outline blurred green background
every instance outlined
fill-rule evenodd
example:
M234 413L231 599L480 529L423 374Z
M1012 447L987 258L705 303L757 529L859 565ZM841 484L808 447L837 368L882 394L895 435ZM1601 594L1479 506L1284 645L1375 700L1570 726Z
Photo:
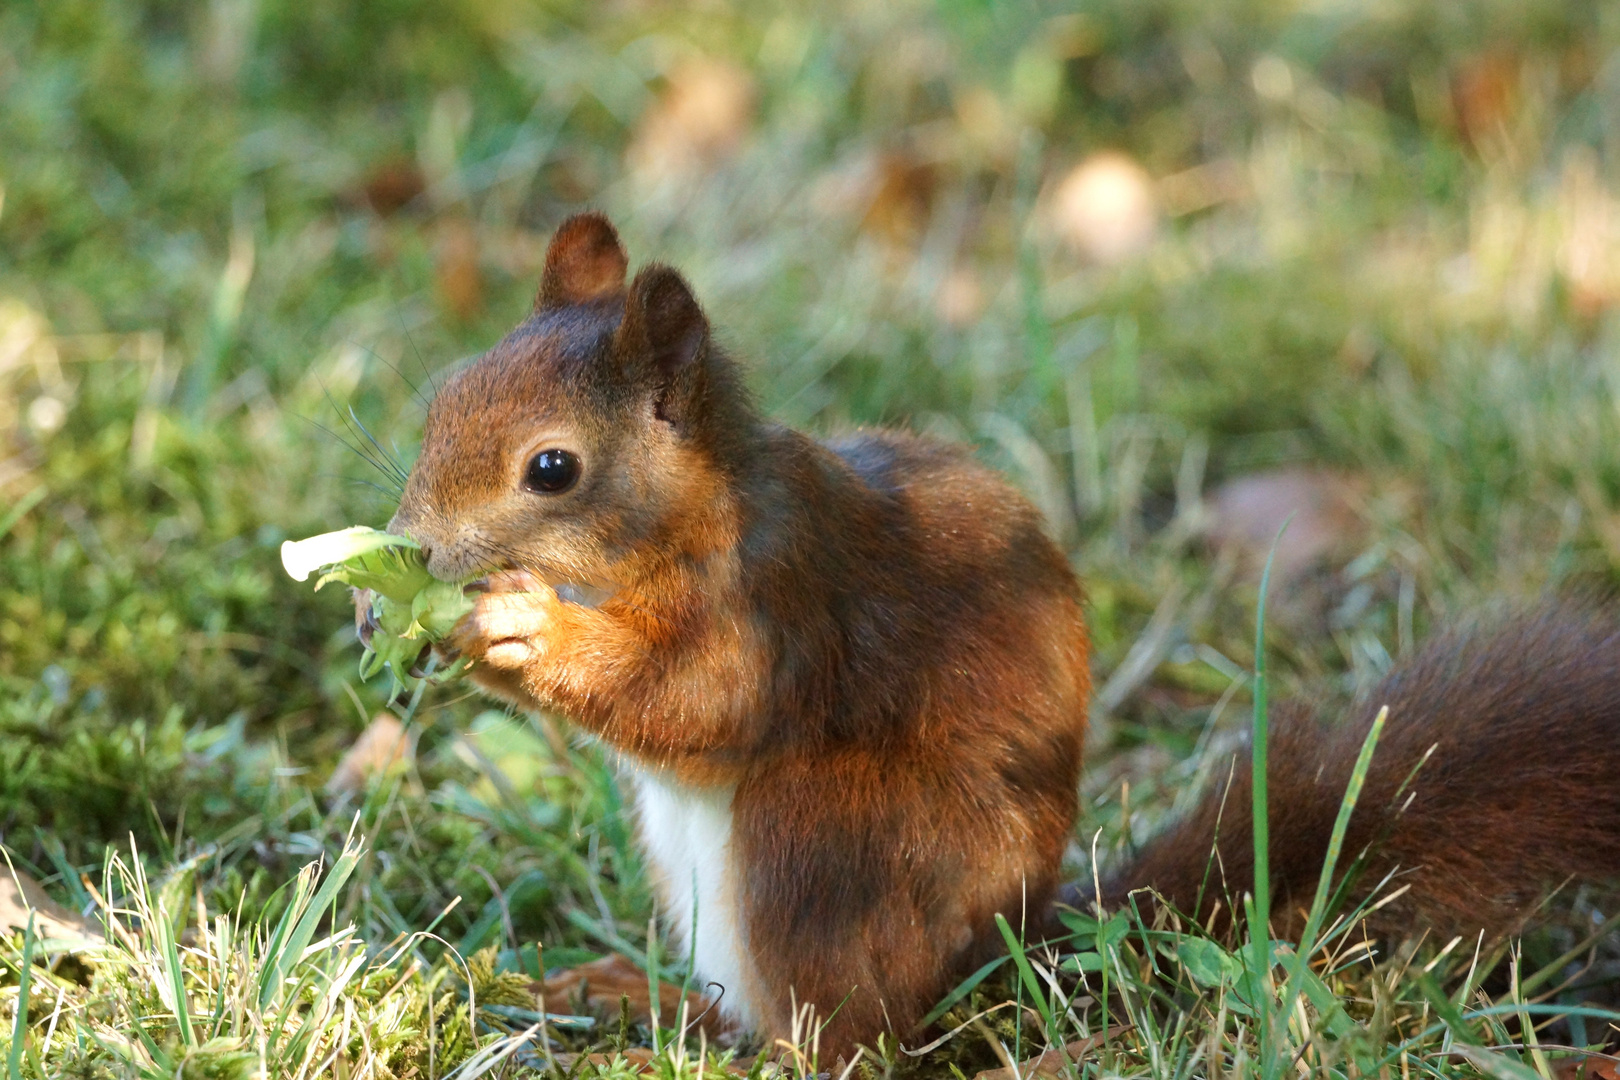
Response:
M389 517L387 481L364 453L410 461L436 374L488 346L528 311L549 229L586 205L612 213L637 262L657 258L685 270L772 413L813 430L896 422L974 443L1037 499L1087 580L1100 686L1088 822L1118 831L1123 779L1131 813L1152 819L1191 766L1180 763L1236 694L1252 657L1254 557L1294 508L1272 631L1284 681L1333 694L1379 672L1434 624L1497 598L1609 586L1620 560L1620 7L1571 2L1135 0L1053 3L534 3L492 0L5 0L0 13L0 843L61 895L128 835L160 863L214 844L208 895L255 902L316 853L335 850L357 809L374 848L350 912L373 937L423 926L461 894L441 932L465 946L498 938L497 881L524 936L583 945L645 926L647 902L607 770L549 724L495 714L457 688L430 692L414 715L417 750L402 779L327 790L334 763L384 702L385 687L360 684L345 597L291 583L275 556L281 539Z

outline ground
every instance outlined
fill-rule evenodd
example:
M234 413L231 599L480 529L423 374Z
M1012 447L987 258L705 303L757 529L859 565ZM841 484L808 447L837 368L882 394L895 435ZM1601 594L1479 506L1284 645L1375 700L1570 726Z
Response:
M1198 750L1249 723L1258 562L1288 501L1314 506L1291 526L1267 619L1273 693L1344 694L1461 612L1553 591L1611 589L1620 559L1620 181L1615 174L1620 26L1606 7L1559 1L1286 5L1103 0L1072 11L1051 3L601 4L507 0L23 0L0 7L0 838L9 861L70 910L130 909L98 961L45 948L26 932L0 939L0 1039L7 1076L317 1075L471 1075L484 1067L626 1071L623 1046L658 1047L666 1074L697 1070L698 1042L606 1014L594 1029L550 1023L551 1044L500 1039L537 1019L530 977L614 953L682 977L648 932L651 903L609 770L554 722L507 715L454 686L394 705L415 742L402 763L328 783L344 753L389 702L384 681L362 682L344 595L291 582L275 557L280 540L389 517L393 463L409 464L433 383L524 315L550 227L586 204L613 214L637 263L656 258L685 270L771 413L817 431L898 422L974 443L1036 498L1086 581L1100 690L1075 870L1153 828L1197 773ZM1071 941L1054 990L1038 953L1002 967L948 1008L947 1027L1012 997L1041 1007L997 1011L919 1059L883 1047L858 1069L945 1077L1098 1035L1078 1069L1121 1074L1438 1072L1520 1077L1564 1067L1523 1045L1536 994L1565 979L1583 936L1562 924L1495 966L1466 943L1358 958L1344 933L1310 974L1241 947L1123 918ZM1561 1019L1539 1039L1598 1044L1605 1019ZM1554 1000L1583 1001L1590 972Z

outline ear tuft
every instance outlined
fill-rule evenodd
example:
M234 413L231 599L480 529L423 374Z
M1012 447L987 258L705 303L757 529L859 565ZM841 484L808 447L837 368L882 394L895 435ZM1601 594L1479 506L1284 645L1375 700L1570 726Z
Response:
M616 231L606 216L596 211L571 216L559 226L548 247L535 309L540 311L615 297L623 294L628 257Z
M673 268L652 263L640 271L631 284L619 333L620 348L629 352L641 352L657 378L667 381L677 378L701 358L709 337L708 321L686 281Z

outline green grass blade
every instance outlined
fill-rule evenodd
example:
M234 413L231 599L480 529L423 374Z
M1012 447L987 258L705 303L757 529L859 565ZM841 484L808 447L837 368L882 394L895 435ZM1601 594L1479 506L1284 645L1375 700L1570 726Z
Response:
M1048 994L1037 978L1024 950L1023 943L1003 915L998 912L995 916L996 925L1009 949L1009 953L1022 981L1042 1018L1051 1047L1057 1048L1062 1046Z
M24 945L19 975L18 996L8 1063L8 1080L22 1080L22 1060L28 1021L32 958L36 940L34 912L30 911L24 937Z
M1363 742L1339 808L1319 878L1317 889L1301 943L1300 956L1307 956L1324 919L1332 890L1333 876L1342 853L1344 840L1355 808L1369 772L1372 759L1388 717L1389 710L1387 705L1380 709Z
M656 915L649 920L646 970L649 984L649 1002L651 1017L650 1025L653 1042L653 1051L656 1056L661 1053L661 1003L660 999L661 981L660 965L659 961L661 949L657 933Z
M1535 1070L1503 1054L1475 1046L1463 1044L1455 1048L1456 1053L1493 1080L1545 1080Z
M0 516L0 539L4 538L19 521L48 495L48 487L41 485L21 497L7 512Z
M1269 924L1270 902L1268 790L1268 710L1265 653L1265 613L1271 574L1277 548L1292 519L1292 515L1284 522L1272 544L1260 579L1256 615L1252 727L1252 756L1253 892L1249 912L1250 968L1258 982L1253 1004L1257 1012L1262 1041L1262 1068L1268 1078L1275 1075L1280 1063L1271 1049L1270 996L1270 975L1272 954Z
M293 880L282 885L271 895L270 902L274 902L284 892L289 894L287 904L264 950L264 956L276 956L282 953L287 939L305 909L309 894L309 881L314 871L313 865L303 868ZM260 1002L268 1001L274 973L271 968L265 968L261 973Z
M153 926L169 983L169 988L181 1044L186 1047L194 1047L196 1042L190 1020L190 1010L184 982L184 971L176 942L175 929L168 912L159 905Z
M259 1006L266 1009L282 988L285 980L313 937L323 913L334 904L337 895L359 862L362 850L357 846L347 844L319 889L292 930L266 958L269 964L260 985Z
M960 983L936 1005L920 1023L919 1027L927 1028L936 1022L958 1003L964 999L987 978L1006 963L1012 957L1002 956L987 962Z
M1317 888L1304 930L1289 965L1289 981L1282 998L1279 1016L1285 1018L1291 1014L1295 1000L1302 991L1328 1022L1329 1031L1337 1037L1343 1037L1348 1020L1328 989L1309 969L1309 956L1315 949L1315 943L1333 891L1332 881L1343 847L1344 840L1388 716L1388 707L1384 706L1379 712L1365 737L1341 802L1319 876Z

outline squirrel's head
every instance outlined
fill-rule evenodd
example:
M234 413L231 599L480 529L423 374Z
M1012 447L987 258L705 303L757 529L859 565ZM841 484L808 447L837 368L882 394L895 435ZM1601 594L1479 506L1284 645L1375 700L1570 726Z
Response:
M684 279L666 265L648 265L626 285L628 258L611 223L601 214L586 213L564 221L550 243L534 312L499 344L447 381L429 408L421 450L389 530L409 535L422 545L431 573L452 581L500 568L530 568L580 582L612 582L624 560L660 550L673 555L725 542L713 535L732 466L753 415L732 363L711 342L708 322Z

